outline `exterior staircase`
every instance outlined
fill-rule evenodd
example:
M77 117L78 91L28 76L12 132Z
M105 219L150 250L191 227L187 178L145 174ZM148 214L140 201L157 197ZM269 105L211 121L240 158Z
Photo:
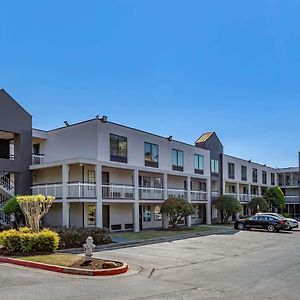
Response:
M9 215L5 215L2 210L3 207L8 200L15 195L14 182L8 177L7 176L8 173L6 172L0 172L0 224L4 224L4 225L12 223L10 221L10 217Z

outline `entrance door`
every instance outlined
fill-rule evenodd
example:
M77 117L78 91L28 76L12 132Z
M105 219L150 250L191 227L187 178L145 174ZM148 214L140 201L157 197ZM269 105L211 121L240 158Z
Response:
M102 217L103 227L108 228L110 228L110 209L109 205L103 205L102 210Z

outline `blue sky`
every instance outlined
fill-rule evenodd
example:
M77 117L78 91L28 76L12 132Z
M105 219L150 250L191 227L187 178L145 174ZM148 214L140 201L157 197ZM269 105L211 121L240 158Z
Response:
M226 153L277 167L297 165L297 152L300 147L299 133L300 129L300 41L300 2L291 0L211 1L198 0L178 1L174 0L96 1L8 1L0 0L1 7L0 30L0 84L33 115L33 125L38 128L49 129L63 125L63 121L67 119L70 123L105 114L112 121L166 136L172 135L176 139L192 143L205 131L215 130L224 144Z

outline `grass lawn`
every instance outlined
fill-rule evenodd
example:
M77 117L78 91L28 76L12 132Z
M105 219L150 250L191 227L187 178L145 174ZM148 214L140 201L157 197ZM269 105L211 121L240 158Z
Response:
M116 237L117 238L122 238L130 240L145 240L155 238L163 237L167 237L179 235L183 235L187 233L191 233L204 232L213 230L217 229L222 226L215 227L217 226L204 225L201 225L197 226L192 226L189 230L179 231L181 230L176 231L168 230L155 229L151 230L144 230L140 232L129 232L111 233L110 236L112 238Z
M67 267L73 265L75 262L80 260L81 258L80 256L73 254L58 254L54 253L56 254L40 255L33 256L29 256L15 257L18 259L27 261L38 262L47 264L63 266Z

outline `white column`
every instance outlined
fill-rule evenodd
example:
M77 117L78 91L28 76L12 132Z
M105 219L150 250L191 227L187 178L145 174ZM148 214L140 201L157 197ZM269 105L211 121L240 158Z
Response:
M248 184L248 189L249 201L251 201L251 186L252 185Z
M68 191L68 185L67 187L69 176L69 165L65 164L63 165L62 166L62 225L68 227L69 227L69 213L70 205L68 201L67 203Z
M237 198L240 203L240 196L239 198L240 190L240 186L238 182L237 185ZM240 213L237 213L236 215L238 220L240 217Z
M168 198L168 175L169 174L165 173L163 175L163 201L167 200ZM163 229L168 229L169 224L169 220L167 215L166 214L162 214L162 225Z
M262 195L262 191L261 186L258 186L258 193L260 197Z
M187 176L187 200L190 204L191 202L191 177L189 176ZM191 216L188 216L187 219L187 226L190 227L191 227Z
M97 164L95 167L96 181L96 196L97 200L96 205L96 227L103 227L102 212L102 166L101 164Z
M212 207L211 196L211 180L210 176L207 180L207 185L206 183L207 191L207 196L206 213L206 224L211 224Z
M140 231L139 220L139 174L138 169L134 169L134 197L133 214L134 232L138 232Z
M166 200L168 197L168 175L169 174L165 173L163 175L163 200Z

